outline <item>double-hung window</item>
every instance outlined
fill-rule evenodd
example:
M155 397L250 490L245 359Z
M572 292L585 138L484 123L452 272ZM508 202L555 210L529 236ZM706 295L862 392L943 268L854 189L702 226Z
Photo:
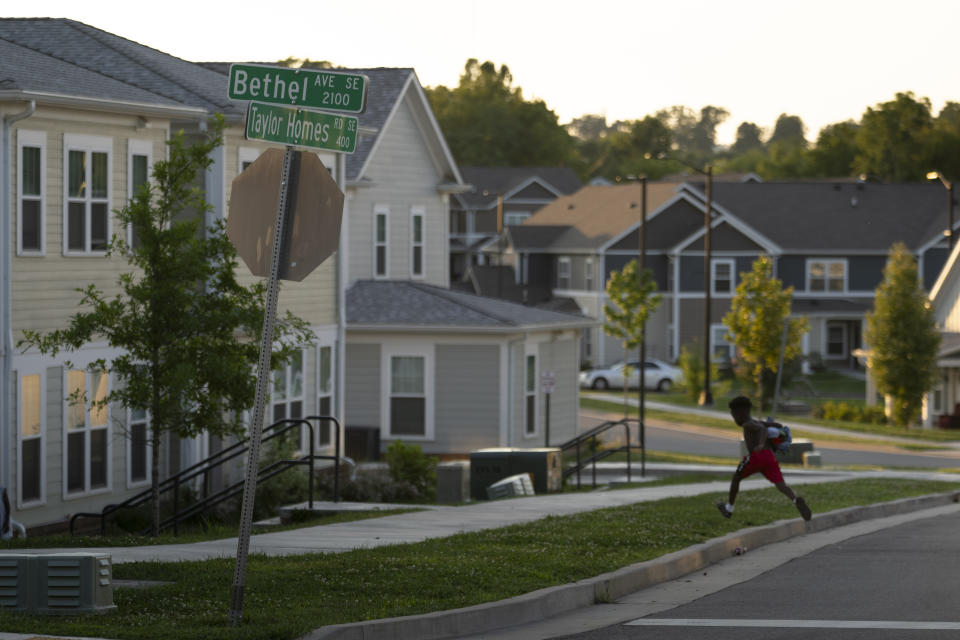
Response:
M807 292L844 292L846 288L846 260L807 260Z
M591 256L585 259L584 276L584 289L591 292L594 288L594 260Z
M425 211L424 207L411 207L411 276L415 278L423 277L424 273L424 217Z
M127 486L132 487L144 484L150 480L149 445L149 415L147 411L142 409L129 409L128 414L128 436L127 440L128 470Z
M524 211L508 211L504 213L504 226L513 226L522 224L532 215L528 212Z
M388 278L388 262L389 258L388 245L389 230L388 225L388 220L389 208L378 204L374 209L374 278Z
M733 355L733 346L727 339L728 330L726 326L722 324L712 324L710 328L711 330L711 351L714 362L730 362Z
M722 295L732 294L734 289L734 260L730 259L711 260L711 272L712 293Z
M433 374L434 368L432 346L405 345L385 348L382 357L382 388L386 391L386 396L381 406L381 418L383 423L387 425L386 434L392 438L428 440L433 438Z
M152 168L152 143L148 141L136 140L130 140L128 144L128 198L132 200L144 186L149 185L150 175ZM140 243L139 233L131 224L128 229L127 241L131 249L136 249Z
M333 348L327 344L318 348L318 393L317 414L321 416L333 416L333 395L334 391L333 382ZM335 423L328 421L321 421L319 425L319 433L318 444L323 446L331 444L331 429L335 428Z
M46 173L46 134L42 132L19 130L17 134L18 150L18 161L17 184L19 197L17 203L17 255L43 255L45 251L45 205Z
M303 352L298 350L289 362L281 368L273 372L273 388L271 396L272 416L273 422L286 419L300 419L303 415L304 383Z
M108 409L105 402L108 392L109 379L108 372L104 370L69 369L66 374L66 396L65 403L66 431L65 464L66 468L65 481L67 494L80 494L109 488L109 436Z
M571 262L569 257L559 257L557 261L557 289L570 289Z
M527 436L535 435L537 422L536 410L537 390L537 360L536 355L531 354L527 354L525 358L525 365L524 388L525 392L524 419L524 434Z
M68 255L105 255L111 232L110 215L110 179L112 142L110 138L66 135L64 139L65 189L66 187L64 226L64 253Z
M19 447L18 472L19 504L41 503L44 499L44 481L45 463L44 456L45 442L43 426L45 422L43 397L45 391L42 373L30 373L22 374L19 379Z

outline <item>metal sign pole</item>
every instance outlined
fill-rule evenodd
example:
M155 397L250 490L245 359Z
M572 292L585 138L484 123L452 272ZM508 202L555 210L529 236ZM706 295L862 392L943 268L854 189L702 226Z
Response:
M237 553L229 616L230 626L239 626L241 622L246 569L257 479L259 456L268 385L271 378L271 359L276 311L279 289L279 276L289 203L295 196L295 186L291 177L296 152L292 146L287 146L282 168L282 174L277 216L273 233L273 249L257 375L256 393L252 421L250 425L249 447L243 495Z

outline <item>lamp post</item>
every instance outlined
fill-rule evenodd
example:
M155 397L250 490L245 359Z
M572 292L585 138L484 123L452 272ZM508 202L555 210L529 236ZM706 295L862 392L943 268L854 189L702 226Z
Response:
M705 272L704 276L705 298L704 331L704 388L699 399L699 406L713 406L713 400L710 385L711 345L711 216L712 167L709 163L701 173L706 176L705 187L705 203L704 266Z
M933 171L926 174L926 178L929 180L939 179L946 188L948 193L948 227L945 234L948 239L948 247L952 250L954 243L954 209L953 186L952 182L944 177L940 172Z
M646 349L645 334L646 318L645 315L641 327L639 367L639 400L638 415L639 435L641 451L641 477L645 477L645 378ZM646 246L645 229L647 213L647 179L645 175L639 178L641 185L641 221L638 234L640 257L638 275L641 285L643 274L646 268Z

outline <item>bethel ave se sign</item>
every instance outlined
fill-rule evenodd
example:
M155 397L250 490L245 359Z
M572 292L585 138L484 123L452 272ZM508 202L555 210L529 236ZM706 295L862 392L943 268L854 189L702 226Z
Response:
M297 69L244 64L233 64L230 68L228 95L231 99L241 101L254 101L310 108L325 109L351 113L360 113L364 110L367 84L366 76L359 74L309 69Z

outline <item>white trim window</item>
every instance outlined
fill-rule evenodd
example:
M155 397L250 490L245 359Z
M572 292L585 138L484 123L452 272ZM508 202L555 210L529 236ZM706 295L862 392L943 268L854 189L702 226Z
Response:
M849 356L847 324L842 322L829 322L826 324L825 347L825 358L830 359L844 359Z
M373 277L379 279L388 278L389 250L388 240L389 236L389 208L383 205L376 205L374 208L373 259Z
M329 345L319 345L317 352L317 365L318 369L317 382L317 416L334 416L334 390L333 347ZM331 434L336 425L330 421L319 421L318 446L325 446L330 445L332 441Z
M150 419L148 411L141 409L128 409L127 414L128 433L127 438L127 488L133 488L149 484L151 477L150 439L149 435Z
M45 385L44 374L40 371L34 372L22 372L18 380L18 427L17 485L18 489L17 502L18 506L41 504L45 502L45 446L46 442L44 425L46 424Z
M537 432L537 367L538 369L537 356L528 352L525 357L524 376L524 437L530 437L535 436Z
M46 162L46 133L37 131L17 130L17 156L18 160L17 183L17 254L27 256L45 256L45 238L46 228L45 224Z
M64 255L105 255L111 236L111 200L112 140L108 137L64 135L64 142L64 232L63 247Z
M714 362L730 362L732 359L734 346L726 337L728 333L728 328L723 324L711 324L711 348L712 358Z
M711 292L715 295L731 295L734 290L734 259L717 259L711 261Z
M571 271L571 259L568 257L559 257L557 260L557 289L570 289Z
M432 440L434 436L433 413L433 387L434 356L431 347L409 347L385 350L382 362L382 382L387 396L382 404L382 423L386 426L385 433L388 438L415 440Z
M421 206L411 207L411 277L416 278L424 278L424 226L425 208Z
M847 291L847 264L846 260L807 259L807 291L813 293L841 293Z
M237 174L241 173L257 160L261 154L261 149L250 147L238 147L238 161Z
M138 140L129 140L128 144L127 173L127 189L128 199L132 200L144 185L149 185L153 162L153 146L150 141ZM132 225L129 225L127 231L127 242L131 249L139 248L140 240Z
M280 369L273 371L273 384L271 396L271 423L286 419L298 419L303 417L304 397L304 356L303 351L297 351L289 362Z
M594 291L594 274L595 270L593 257L588 257L585 259L584 274L584 290L589 291Z
M65 373L64 426L64 494L73 496L108 490L110 486L110 454L108 408L103 402L109 393L109 375L106 370L92 371L84 369L67 369Z
M514 226L523 224L528 219L531 217L531 213L526 211L508 211L504 213L504 226Z

